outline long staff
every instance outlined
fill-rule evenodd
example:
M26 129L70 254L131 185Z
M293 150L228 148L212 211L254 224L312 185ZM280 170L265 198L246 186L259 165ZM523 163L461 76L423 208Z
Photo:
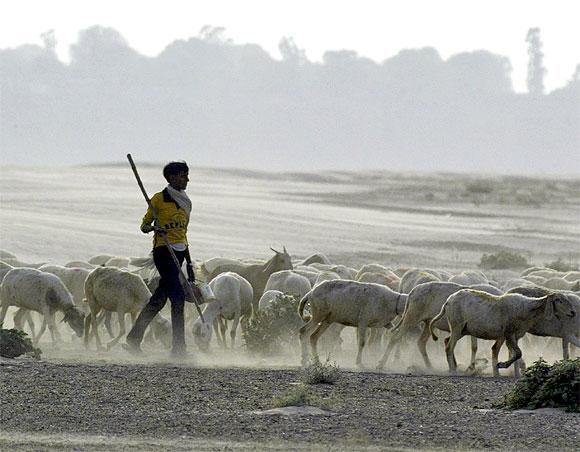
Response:
M171 255L175 264L179 270L180 274L186 282L186 288L190 296L193 300L201 319L204 324L205 320L201 311L198 300L194 293L189 281L185 276L173 249L170 245L165 232L161 232L160 234L165 243L165 244ZM139 186L145 198L148 205L152 212L156 224L160 224L159 221L158 215L154 207L152 206L151 201L144 187L139 175L131 154L126 154Z

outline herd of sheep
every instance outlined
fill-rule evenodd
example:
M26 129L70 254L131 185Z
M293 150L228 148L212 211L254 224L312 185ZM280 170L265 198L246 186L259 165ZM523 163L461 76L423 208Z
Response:
M514 365L514 373L518 377L523 361L518 341L527 334L561 338L563 359L570 358L569 345L580 347L580 272L572 271L565 273L542 267L527 268L519 277L500 284L479 271L466 271L456 274L441 270L410 268L390 268L376 263L364 265L359 269L332 263L323 254L315 254L295 263L284 247L265 262L222 258L215 258L196 263L198 279L208 282L215 297L203 304L203 320L191 310L191 332L195 344L203 351L209 350L214 332L218 343L225 347L229 327L230 346L234 347L238 326L245 327L257 311L268 309L281 294L290 294L300 299L298 311L304 323L299 332L303 365L308 362L312 352L316 357L318 340L323 334L333 342L338 342L344 327L355 327L358 349L355 363L362 367L365 345L371 343L384 349L378 368L385 367L393 351L397 351L405 338L416 337L420 355L429 369L432 365L426 350L429 337L437 340L436 330L446 331L445 352L450 372L456 372L457 366L454 351L457 341L464 336L471 336L471 368L476 367L477 339L492 340L492 372L498 376L498 369ZM111 349L127 334L126 313L134 320L155 289L159 279L150 258L128 258L109 255L96 256L86 261L74 261L62 265L25 263L7 251L0 251L0 324L4 323L9 308L13 309L14 328L22 329L27 326L37 344L47 327L55 344L61 340L55 317L62 312L62 320L80 337L84 337L84 346L90 349L93 338L98 349ZM171 323L159 314L147 331L147 340L169 347L171 340ZM509 360L498 363L499 350L505 342L509 352ZM37 333L32 312L42 315L42 324ZM110 338L104 347L101 340L103 327ZM112 314L116 314L118 328L114 326Z

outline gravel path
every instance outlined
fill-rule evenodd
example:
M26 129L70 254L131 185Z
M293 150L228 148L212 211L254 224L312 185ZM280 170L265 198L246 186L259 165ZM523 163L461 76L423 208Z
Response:
M170 363L147 364L76 363L18 360L1 360L0 365L0 449L61 449L104 450L185 449L220 450L233 447L237 449L315 449L332 447L342 449L429 449L574 450L580 440L580 415L558 411L528 414L489 409L513 384L512 378L428 376L343 371L336 385L310 385L307 390L330 410L323 416L289 416L256 414L274 406L274 401L298 386L301 376L298 369L202 368Z

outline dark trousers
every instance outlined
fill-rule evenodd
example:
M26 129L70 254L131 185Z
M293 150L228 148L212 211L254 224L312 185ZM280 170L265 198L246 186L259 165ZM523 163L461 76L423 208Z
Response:
M127 336L127 341L137 345L141 343L144 334L147 327L154 317L165 305L168 297L171 302L171 316L173 340L173 345L172 349L174 352L185 351L184 322L184 308L185 294L182 286L179 280L180 271L176 266L169 251L166 246L160 246L153 249L153 257L155 265L160 275L159 285L151 297L148 303L142 310L138 317L134 326ZM177 251L173 250L181 266L185 257L186 251Z

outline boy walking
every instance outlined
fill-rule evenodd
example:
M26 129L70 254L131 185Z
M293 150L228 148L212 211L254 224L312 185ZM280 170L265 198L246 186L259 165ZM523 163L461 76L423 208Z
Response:
M155 210L159 219L159 224L154 224L154 215L150 206L143 218L140 230L144 233L154 232L153 243L153 257L155 265L160 275L159 285L139 315L132 329L127 336L124 348L133 353L142 353L140 345L147 327L154 317L165 305L168 297L171 303L172 341L171 357L182 358L186 356L186 347L184 333L184 308L185 294L179 278L180 271L175 264L162 234L166 237L181 266L185 257L190 263L187 238L187 231L192 205L190 200L185 191L188 181L189 168L184 161L175 161L167 164L163 169L163 174L168 183L167 187L151 197L151 205ZM193 272L188 272L191 279Z

